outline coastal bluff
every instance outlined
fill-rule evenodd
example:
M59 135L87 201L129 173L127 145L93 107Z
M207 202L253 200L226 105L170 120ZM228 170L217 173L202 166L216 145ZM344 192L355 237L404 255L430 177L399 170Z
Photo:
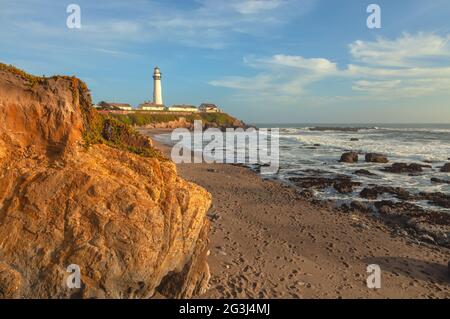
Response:
M107 113L109 116L121 122L134 127L142 129L168 129L185 128L190 130L194 130L194 121L201 121L203 129L214 128L224 131L229 128L237 129L238 128L246 129L254 126L251 126L246 124L242 121L226 113L221 112L215 113L189 113L149 112L139 112L131 112L124 114Z
M152 298L157 292L169 298L188 298L206 291L210 276L207 260L208 248L209 222L206 215L211 205L211 196L205 189L178 176L176 166L153 148L149 139L140 135L128 126L112 119L105 118L93 109L90 95L86 85L75 77L56 76L47 78L35 77L13 67L0 64L0 298ZM67 284L71 264L79 266L81 277L81 288L70 288Z

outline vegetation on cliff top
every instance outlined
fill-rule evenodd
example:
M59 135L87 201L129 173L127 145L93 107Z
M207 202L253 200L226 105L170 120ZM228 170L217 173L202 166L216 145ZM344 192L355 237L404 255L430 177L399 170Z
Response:
M129 125L107 115L103 115L99 113L93 108L90 96L84 88L79 86L77 91L76 89L77 81L72 81L73 88L75 92L74 99L77 97L79 102L80 108L82 112L85 129L83 133L83 137L86 147L96 144L105 144L111 147L131 152L146 157L154 157L162 160L166 160L162 153L151 145L151 141L146 137L136 131Z
M86 84L84 82L73 76L54 75L49 77L32 75L12 65L8 65L0 62L0 70L8 72L16 75L24 79L31 88L38 84L46 84L49 80L54 79L63 79L72 81L72 83L76 83L80 86L83 91L89 91ZM73 84L72 87L73 88L77 85ZM74 92L73 91L75 97L75 90Z
M136 131L129 125L116 119L98 113L92 106L92 100L87 86L84 82L73 76L61 76L57 75L49 77L39 76L32 75L11 65L0 63L0 71L9 72L22 78L31 89L37 84L48 85L51 79L55 80L62 79L69 82L72 92L72 103L79 106L80 108L84 126L83 137L86 147L96 144L104 144L118 149L127 151L147 157L155 157L161 159L165 159L158 149L153 148L149 139Z
M32 75L20 69L19 69L12 65L8 65L6 64L0 63L0 70L9 72L21 77L22 78L27 81L30 86L34 86L37 83L44 83L46 80L46 78Z
M89 119L89 129L85 130L83 134L83 137L87 147L96 144L105 144L109 146L134 153L147 157L155 157L164 161L165 159L160 151L151 146L150 140L134 130L133 128L126 124L120 122L116 119L99 114L95 112Z
M183 115L175 114L171 114L166 112L156 113L149 113L136 111L137 112L126 114L115 114L111 113L110 116L125 124L136 126L142 126L154 124L163 123L180 120L183 117L187 123L192 123L196 120L201 120L204 125L214 124L219 127L231 127L242 126L241 122L235 118L225 113L195 113Z

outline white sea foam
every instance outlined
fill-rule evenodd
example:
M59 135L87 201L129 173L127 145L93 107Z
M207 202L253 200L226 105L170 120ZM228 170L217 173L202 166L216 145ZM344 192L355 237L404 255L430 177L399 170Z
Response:
M391 128L361 129L356 132L342 131L316 131L305 128L281 129L280 144L281 148L280 155L281 169L279 173L281 178L288 178L294 175L317 175L317 173L309 174L308 170L319 170L329 172L325 175L345 174L352 177L352 179L364 183L361 187L356 188L353 194L347 195L340 195L330 188L318 194L323 197L336 200L350 200L358 196L360 190L369 184L402 187L412 192L450 192L450 185L444 184L436 184L431 182L432 177L446 179L450 178L449 174L439 172L439 168L448 161L450 154L450 129L408 128ZM390 165L394 162L419 163L431 165L433 169L424 169L424 172L416 176L410 176L406 174L393 174L381 171L383 167ZM380 153L389 156L390 164L381 164L365 163L364 159L365 153ZM357 151L360 155L359 163L350 165L338 163L340 156L347 151ZM354 172L360 169L366 169L378 175L377 177L356 176ZM350 140L355 138L359 141Z
M361 129L356 132L346 131L314 131L307 127L280 128L280 169L276 177L286 180L293 176L316 176L320 174L325 176L346 175L351 176L354 181L362 182L362 186L356 188L352 194L342 195L330 188L317 193L322 197L342 201L349 201L359 197L359 192L369 184L402 187L411 192L441 192L450 193L450 185L431 183L431 177L450 179L450 174L439 172L439 168L445 163L449 161L450 153L450 129L444 128L410 128L406 127L396 128L381 127L366 129ZM395 162L431 164L431 169L426 168L422 173L416 176L410 176L406 174L394 174L385 172L380 169L390 165ZM380 153L388 156L390 164L382 164L366 163L363 156L367 153ZM347 151L357 151L360 155L360 161L356 164L342 164L338 162L342 153ZM354 175L355 170L365 169L375 173L375 177ZM171 139L169 134L156 137L161 141L166 142ZM237 153L246 152L245 147L237 147ZM417 203L421 205L428 205L425 203ZM359 141L350 141L355 138Z

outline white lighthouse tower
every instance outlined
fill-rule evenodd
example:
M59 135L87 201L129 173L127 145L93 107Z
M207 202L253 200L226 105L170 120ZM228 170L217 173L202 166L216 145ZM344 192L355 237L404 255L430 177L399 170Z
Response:
M155 67L153 76L154 82L153 101L154 104L159 105L163 105L162 93L161 80L161 73L159 68L157 67Z

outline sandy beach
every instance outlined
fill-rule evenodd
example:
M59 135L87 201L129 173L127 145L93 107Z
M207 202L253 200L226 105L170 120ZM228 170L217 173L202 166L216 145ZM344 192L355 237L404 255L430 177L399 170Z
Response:
M263 180L259 175L244 167L225 164L179 164L178 171L181 176L206 188L213 195L213 205L209 213L211 225L209 262L212 276L209 291L200 298L450 298L450 278L447 265L450 255L448 248L422 243L401 234L393 228L376 218L360 212L344 212L335 210L328 205L314 204L301 197L297 190L275 181ZM378 264L381 268L381 289L367 289L366 279L368 275L366 269L369 264ZM156 142L156 146L168 155L170 147ZM162 132L154 130L144 132L151 136Z

